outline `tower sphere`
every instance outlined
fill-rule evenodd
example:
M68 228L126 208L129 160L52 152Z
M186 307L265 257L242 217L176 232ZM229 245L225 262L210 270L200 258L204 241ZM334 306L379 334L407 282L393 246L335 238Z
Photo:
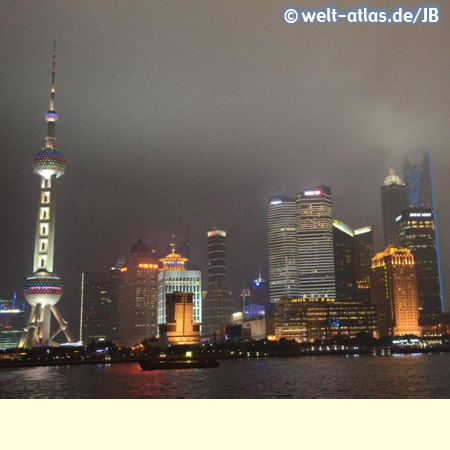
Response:
M32 276L28 277L25 283L23 291L25 298L29 304L35 306L39 304L43 306L54 305L59 301L63 293L63 286L61 280L56 274L49 272L44 269L40 269L33 274Z
M59 151L55 149L43 148L34 155L32 165L33 165L34 173L36 173L47 179L54 175L58 178L64 174L66 169L66 160L63 154Z
M48 122L57 122L59 117L57 113L54 111L48 111L45 115L45 120Z

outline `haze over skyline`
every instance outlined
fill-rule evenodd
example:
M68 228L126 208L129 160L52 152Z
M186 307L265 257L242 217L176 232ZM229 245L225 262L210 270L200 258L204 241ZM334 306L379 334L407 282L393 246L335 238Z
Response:
M410 157L412 163L420 162L425 148L431 148L443 271L445 310L449 307L450 275L448 271L450 246L449 213L446 207L447 175L450 169L448 118L450 114L448 81L450 32L444 21L433 25L288 25L282 22L283 1L262 5L259 1L204 2L102 1L61 3L52 0L36 2L10 1L0 3L1 138L5 155L0 187L3 208L0 236L2 282L0 296L6 297L21 289L32 268L38 176L32 174L31 158L43 146L46 127L43 115L48 110L52 42L57 41L56 86L56 109L59 114L56 145L67 157L68 169L58 186L58 196L55 250L55 271L66 285L60 308L76 334L81 271L102 271L140 237L149 244L169 244L173 232L181 242L188 232L191 240L191 260L201 267L206 280L208 230L216 226L227 231L229 284L236 302L240 290L258 275L258 266L267 279L267 198L280 194L291 196L311 186L325 184L332 187L334 217L353 227L375 225L378 251L382 246L382 233L380 187L392 163L403 182L403 157ZM376 7L394 8L397 2L379 0ZM327 2L308 1L301 6L326 6ZM355 2L340 2L339 7L355 6Z

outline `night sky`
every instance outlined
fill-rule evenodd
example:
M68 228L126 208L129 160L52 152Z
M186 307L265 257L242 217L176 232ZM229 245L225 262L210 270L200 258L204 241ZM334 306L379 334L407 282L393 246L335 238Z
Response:
M450 166L449 14L442 11L439 25L285 24L281 16L286 7L328 6L328 1L264 2L260 0L196 1L21 1L3 0L0 4L0 133L3 156L0 183L1 214L0 229L0 297L10 297L14 289L20 292L32 269L38 177L32 173L31 158L44 144L46 125L43 116L48 108L53 39L57 40L56 108L60 118L56 128L57 148L67 156L68 170L58 183L55 254L55 271L65 283L65 293L58 306L77 334L81 271L104 271L117 256L124 254L140 236L148 243L168 244L173 232L179 241L190 235L192 261L201 267L206 282L207 252L206 232L215 225L228 231L229 284L235 299L250 280L257 276L259 264L267 278L267 203L270 195L284 194L292 196L310 186L326 184L332 187L334 216L353 227L376 226L378 250L382 245L380 187L392 163L403 180L403 158L410 155L413 163L420 161L425 148L431 148L447 310L450 299L450 214L447 208ZM396 8L397 1L364 1L365 6ZM360 6L358 1L334 1L339 8Z

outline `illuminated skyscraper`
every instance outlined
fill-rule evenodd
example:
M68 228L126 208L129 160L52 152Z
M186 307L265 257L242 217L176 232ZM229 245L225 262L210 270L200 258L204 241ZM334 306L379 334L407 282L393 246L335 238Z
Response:
M226 235L225 231L215 229L207 233L208 239L208 291L202 306L202 334L205 336L212 336L222 325L226 325L230 323L231 314L234 312L231 296L227 283Z
M132 345L157 335L158 331L157 326L157 282L159 269L159 265L153 258L153 254L147 245L140 238L131 248L127 258L127 264L120 269L122 275L119 290L118 321L118 340L123 345Z
M372 291L372 300L377 308L378 330L380 337L391 335L395 336L410 335L421 336L421 331L419 324L419 308L417 284L416 267L413 254L408 249L392 246L388 246L384 251L376 254L372 261L372 277L371 281Z
M56 202L56 194L55 189L56 179L65 174L66 166L66 160L62 153L55 148L55 125L59 118L54 108L55 90L55 59L56 55L54 46L53 54L52 79L49 111L44 115L47 122L47 134L45 147L35 154L33 160L33 171L40 176L40 190L38 202L35 242L33 275L26 280L24 288L24 297L31 306L31 312L19 344L20 347L28 347L53 345L55 337L62 331L70 343L74 341L63 318L56 307L63 293L63 286L59 277L53 273ZM51 333L51 319L53 314L59 326L55 332Z
M295 200L284 196L270 197L268 212L268 244L270 301L274 302L285 296L291 297L298 295L297 251L296 204Z
M356 302L356 285L355 262L355 243L354 232L349 226L338 220L333 220L333 227L334 258L335 268L336 290L336 298L338 302Z
M401 210L407 207L407 192L405 184L401 180L395 173L394 169L391 167L388 176L381 187L382 210L383 218L384 243L385 247L389 245L397 245L396 223L395 220Z
M159 260L163 263L163 267L160 271L158 277L158 300L157 319L158 325L167 323L166 310L166 295L174 292L189 293L193 293L193 322L199 324L202 319L202 301L201 278L201 271L196 269L192 270L187 270L185 266L188 260L175 252L175 244L171 243L172 251L165 257Z
M413 208L431 208L433 211L435 239L436 239L437 259L440 284L440 298L443 305L443 295L442 272L440 258L439 241L438 224L434 193L434 184L431 161L431 155L428 150L423 156L422 164L411 165L409 160L405 160L404 167L406 184L409 198L409 206Z
M434 201L433 184L431 167L430 152L425 152L423 156L422 164L411 165L409 160L405 158L404 167L405 177L407 188L409 206L417 208L420 207L435 209Z
M433 210L430 208L409 208L403 210L397 219L398 233L398 241L401 246L409 249L414 256L417 274L417 278L419 302L420 325L430 325L437 324L442 311L441 291L440 286L436 240L434 225Z
M0 350L5 349L18 347L19 342L24 326L25 303L19 305L16 298L16 293L14 293L13 300L0 299Z
M374 240L372 226L362 227L354 230L355 256L355 268L357 291L357 300L360 302L370 302L371 298L371 287L370 283L371 269L371 261L374 255Z
M335 270L334 259L332 206L331 188L322 185L307 190L297 195L297 235L298 265L299 297L308 299L325 298L336 298Z

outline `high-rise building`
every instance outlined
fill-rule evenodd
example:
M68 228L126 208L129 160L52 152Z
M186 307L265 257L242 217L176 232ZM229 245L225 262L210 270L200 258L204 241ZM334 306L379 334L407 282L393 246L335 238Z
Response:
M174 292L166 295L166 323L159 324L159 331L160 341L166 344L177 345L183 345L196 344L200 343L200 323L194 322L193 312L194 306L192 293Z
M80 323L80 340L86 344L115 339L116 331L116 320L117 308L114 302L112 286L108 281L107 274L99 272L87 272L82 274L81 279L81 300Z
M202 306L202 334L205 336L211 336L223 325L229 324L231 315L234 311L230 293L227 283L227 269L226 246L226 231L215 229L207 233L208 239L208 290Z
M397 244L396 224L395 220L401 210L407 207L407 192L405 184L401 180L395 173L393 167L391 167L388 175L381 187L381 192L384 238L384 246L393 245Z
M331 188L322 185L307 190L297 195L297 234L299 297L308 299L325 298L336 298L335 270L334 261L333 230L332 205Z
M338 302L356 302L356 284L355 261L355 245L354 232L349 226L338 220L333 220L333 227L334 261L335 268L336 290L336 298Z
M398 242L401 246L409 249L414 257L417 275L417 279L419 302L420 325L434 325L439 322L439 318L442 312L441 292L438 265L438 260L433 212L432 208L409 208L403 210L397 219L398 233Z
M409 206L417 208L422 207L435 209L434 201L433 184L430 153L426 151L423 156L422 164L411 165L409 160L405 158L404 165L404 170L407 189Z
M66 160L63 154L55 148L55 124L59 119L54 107L55 91L55 66L56 55L54 46L53 53L52 80L50 98L50 107L45 116L47 124L47 134L45 147L37 152L33 158L33 171L40 176L40 190L38 200L35 241L33 275L26 280L24 287L24 297L31 306L31 312L18 347L29 347L54 345L54 340L59 333L63 332L70 343L74 341L65 321L56 307L63 294L63 286L59 277L53 273L56 202L56 179L65 174L66 166ZM55 332L51 333L51 323L52 313L59 325Z
M243 317L247 320L254 320L263 318L265 313L266 306L270 304L269 283L263 279L260 272L259 273L258 278L249 283L249 287L241 291L240 298L240 303L242 307Z
M372 260L372 277L371 281L372 299L377 309L378 332L380 337L391 335L395 336L410 335L421 336L421 331L419 324L419 306L417 284L416 267L413 254L410 250L401 247L389 246L384 251L376 254Z
M269 274L270 302L274 302L285 296L298 296L297 250L296 239L297 239L296 216L296 203L294 199L282 196L270 197L268 211L268 240Z
M158 308L157 319L158 325L167 323L166 310L166 295L174 292L189 293L193 293L193 322L199 324L202 322L202 301L201 278L201 271L197 269L188 270L186 267L188 260L175 252L175 243L171 243L172 251L165 257L159 260L163 263L163 267L160 271L158 277Z
M131 248L127 258L127 264L120 269L121 273L121 283L119 287L118 322L118 340L123 345L132 345L141 342L142 340L157 336L158 331L157 324L158 275L159 269L159 265L153 258L153 254L147 245L140 238Z
M118 258L108 267L107 276L107 280L110 287L110 293L112 301L113 307L113 334L112 339L117 341L118 337L118 318L119 310L118 312L119 298L119 287L126 272L122 272L121 269L126 266L126 256L123 255Z
M434 227L436 243L438 267L440 284L440 298L443 305L443 293L442 272L440 259L439 240L438 225L436 208L434 194L434 185L431 161L431 153L428 151L423 154L423 160L421 164L411 165L409 160L405 160L404 167L406 184L408 193L409 202L409 206L415 208L430 208L433 210L434 222Z
M0 298L0 349L17 348L25 323L25 303L19 305L16 298L16 294L15 292L12 300Z
M355 268L357 291L357 300L360 302L370 302L371 298L371 287L370 283L371 269L371 261L375 253L374 250L374 239L372 225L354 230L355 258Z
M259 272L258 278L251 283L249 287L251 298L251 303L261 305L266 305L270 303L270 295L269 284L266 280L262 278L260 270Z

